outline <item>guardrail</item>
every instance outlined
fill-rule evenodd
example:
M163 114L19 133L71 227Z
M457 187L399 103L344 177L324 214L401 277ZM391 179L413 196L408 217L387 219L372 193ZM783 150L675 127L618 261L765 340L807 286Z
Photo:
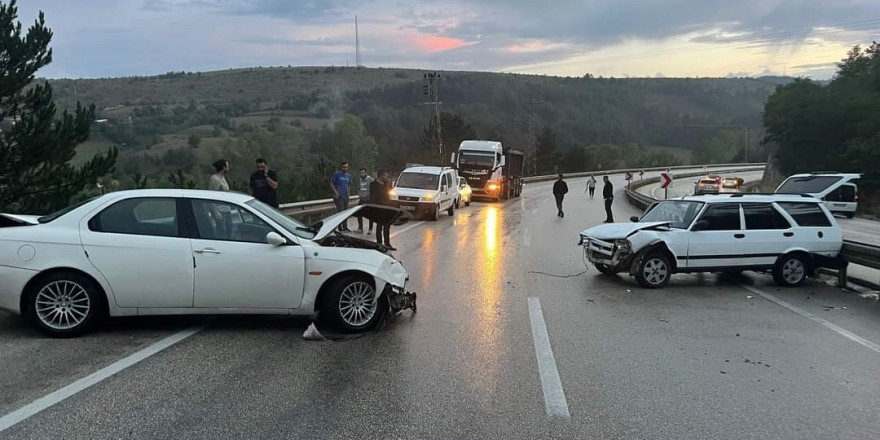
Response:
M880 269L880 246L876 246L849 240L844 240L843 246L841 252L847 262L875 269ZM637 191L638 188L659 182L659 177L642 180L625 189L627 198L631 204L643 210L658 200ZM847 268L845 266L835 272L838 278L838 286L846 286L848 278ZM851 280L858 284L865 285L866 287L877 288L877 284L862 280ZM690 177L702 175L700 172L695 174L683 175L677 177ZM739 169L739 171L755 171L751 169ZM829 271L832 275L835 271Z

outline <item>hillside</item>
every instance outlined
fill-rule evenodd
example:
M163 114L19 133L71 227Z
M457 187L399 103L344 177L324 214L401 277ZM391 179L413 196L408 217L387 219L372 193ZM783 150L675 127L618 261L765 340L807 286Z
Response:
M307 198L323 187L314 182L314 190L303 191L308 177L334 162L357 154L344 145L352 134L339 133L336 124L351 113L364 122L354 121L345 128L378 144L355 167L400 169L405 162L431 161L433 148L423 134L431 114L431 107L422 105L424 71L403 69L363 69L332 67L281 67L240 69L199 73L174 72L152 77L52 80L56 101L60 108L72 108L76 101L96 104L101 122L94 128L92 138L79 149L78 161L116 144L122 152L115 177L125 187L135 174L149 177L147 186L171 185L167 172L182 168L198 187L210 171L209 164L222 155L234 163L239 184L246 179L254 154L271 156L284 173L301 177L292 199ZM607 168L613 165L643 166L647 163L687 162L694 150L728 132L751 128L751 146L760 139L760 116L766 99L783 79L667 79L571 78L479 72L443 72L439 90L444 111L460 115L462 127L444 127L444 143L454 146L461 132L481 138L495 138L522 149L528 144L529 110L537 133L547 126L556 134L554 164L565 170ZM731 158L739 146L727 146L724 154Z

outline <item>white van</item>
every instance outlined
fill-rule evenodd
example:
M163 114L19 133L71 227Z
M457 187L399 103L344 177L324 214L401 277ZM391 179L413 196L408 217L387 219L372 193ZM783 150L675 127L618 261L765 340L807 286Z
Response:
M409 212L418 217L426 217L432 220L437 220L440 212L445 210L451 217L460 205L461 199L458 183L459 181L457 171L450 167L420 166L405 169L398 178L395 187L388 193L393 205Z
M857 183L862 174L850 173L815 172L806 174L798 174L790 176L776 189L775 193L784 194L807 194L824 201L827 208L834 214L839 214L851 218L855 215L858 205L858 192Z

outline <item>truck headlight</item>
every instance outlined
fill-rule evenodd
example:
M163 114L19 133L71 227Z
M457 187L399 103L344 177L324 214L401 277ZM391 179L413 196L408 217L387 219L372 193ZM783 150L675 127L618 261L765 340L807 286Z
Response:
M629 254L632 251L631 244L627 239L623 239L621 240L616 240L614 243L616 249L618 253Z

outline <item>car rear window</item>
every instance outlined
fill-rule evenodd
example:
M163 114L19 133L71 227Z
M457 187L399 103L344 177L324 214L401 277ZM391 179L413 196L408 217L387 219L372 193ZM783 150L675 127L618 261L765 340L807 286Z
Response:
M806 176L804 177L794 177L787 179L776 191L776 193L791 194L814 194L819 193L825 190L833 184L838 182L843 178L838 176Z
M785 219L781 213L774 208L771 204L763 203L744 203L742 205L745 217L746 227L747 230L765 230L786 229L790 228L789 222Z
M851 203L856 201L856 186L849 184L845 184L827 194L824 198L826 201L839 202L849 202Z
M715 179L711 180L705 179L707 180L702 180L701 179L700 184L707 185L713 185L718 183Z
M791 202L778 202L778 205L784 210L802 227L830 227L832 224L829 218L817 203Z

